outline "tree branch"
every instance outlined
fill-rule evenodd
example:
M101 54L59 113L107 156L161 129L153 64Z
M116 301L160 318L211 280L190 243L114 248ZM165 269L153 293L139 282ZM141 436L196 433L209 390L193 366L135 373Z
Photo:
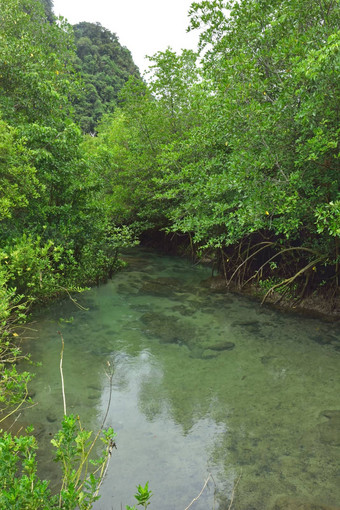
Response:
M64 341L63 337L60 331L58 331L59 336L60 334L62 345L62 347L60 355L60 370L62 389L63 405L64 409L64 413L65 417L67 415L66 406L65 390L64 386L63 367L62 368L63 361Z

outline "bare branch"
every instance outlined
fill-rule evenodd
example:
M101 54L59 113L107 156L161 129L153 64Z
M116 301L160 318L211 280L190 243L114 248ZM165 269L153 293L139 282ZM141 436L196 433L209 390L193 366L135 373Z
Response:
M63 404L64 410L64 414L66 417L67 412L66 411L66 405L65 390L64 386L63 367L62 368L63 361L64 341L63 337L60 331L58 331L59 336L60 334L62 345L62 347L60 355L60 370L62 389Z
M210 479L213 479L211 474L210 473L204 484L200 492L191 502L185 509L186 510L188 510L193 504L194 503L200 498L206 487Z
M78 303L76 299L73 298L67 288L60 286L59 287L59 288L65 291L70 299L75 305L75 306L81 310L86 311L90 310L89 309L84 307Z
M108 370L106 374L109 380L110 390L109 398L105 414L102 423L85 456L78 470L77 484L79 482L81 473L83 469L83 465L87 464L90 454L103 430L108 414L110 408L112 395L112 388L113 370L111 365L109 361L107 361ZM100 482L97 488L96 495L99 493L99 489L106 474L111 456L112 450L114 446L115 448L115 443L111 444L108 447L107 453L107 457L106 461L102 466L100 477ZM87 480L87 476L85 474L84 480L77 489L78 493L82 489L84 485ZM87 467L86 470L87 473Z
M235 483L233 489L231 499L228 509L229 510L231 510L235 494L236 489L238 485L242 475L242 473L241 473L238 478L236 482L236 485Z

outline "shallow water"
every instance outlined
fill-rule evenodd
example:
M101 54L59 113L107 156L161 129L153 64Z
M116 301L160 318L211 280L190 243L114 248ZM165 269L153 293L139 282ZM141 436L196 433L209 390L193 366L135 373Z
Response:
M192 265L184 260L139 249L124 255L130 265L110 282L81 295L78 300L88 311L79 310L68 300L55 304L36 319L34 340L27 341L27 349L42 366L35 369L36 375L31 388L39 405L24 412L18 421L22 423L34 422L39 437L40 455L45 477L56 483L56 466L51 461L50 436L55 433L63 413L59 370L60 330L65 340L64 371L68 411L80 414L83 425L95 429L101 423L109 397L109 383L105 372L107 360L114 366L112 402L107 422L117 433L117 443L96 509L118 510L132 504L136 485L148 481L153 494L150 510L184 510L201 489L209 474L213 476L203 494L191 508L197 510L228 509L235 487L233 509L238 510L271 510L279 497L290 497L320 504L340 505L339 461L340 457L340 331L338 325L295 315L283 314L236 295L210 292L201 282L210 276L210 269Z

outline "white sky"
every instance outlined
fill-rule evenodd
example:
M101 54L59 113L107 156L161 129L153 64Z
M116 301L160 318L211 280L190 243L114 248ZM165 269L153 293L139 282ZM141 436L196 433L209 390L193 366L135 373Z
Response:
M148 68L148 60L144 58L146 54L150 56L159 51L164 51L169 45L174 51L179 51L183 48L197 50L198 33L185 33L189 22L187 14L193 0L65 0L54 0L54 14L64 16L72 25L81 21L98 22L103 26L116 34L121 44L130 50L134 61L142 73Z

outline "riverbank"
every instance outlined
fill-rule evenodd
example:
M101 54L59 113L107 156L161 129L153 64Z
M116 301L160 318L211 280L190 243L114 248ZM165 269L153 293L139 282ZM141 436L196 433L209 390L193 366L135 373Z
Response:
M235 275L236 264L232 264L232 248L229 247L228 267L224 264L219 252L210 252L200 257L197 253L198 247L193 245L188 236L172 235L157 231L143 232L141 239L141 245L149 248L156 249L166 254L176 255L190 259L195 263L199 263L211 267L213 275L217 270L218 274L211 277L205 283L212 291L229 292L247 296L261 302L264 300L266 304L280 310L299 313L308 316L318 317L324 320L333 322L340 320L340 298L339 289L325 285L316 285L312 288L307 286L301 276L301 283L297 278L296 282L302 284L286 288L286 292L280 292L276 290L269 291L274 284L270 277L270 270L263 274L262 279L257 280L256 283L251 283L252 277L247 284L240 284ZM262 260L251 268L254 274L263 262ZM301 293L301 286L304 291ZM254 258L253 263L257 262Z
M315 292L299 301L297 297L291 295L287 297L277 292L273 291L266 296L265 303L279 310L294 312L309 316L317 317L327 321L334 322L340 320L340 297ZM210 278L205 282L206 286L213 291L224 292L230 292L250 297L258 301L263 301L266 293L259 285L251 285L249 284L242 288L233 283L227 284L223 275L217 275Z

